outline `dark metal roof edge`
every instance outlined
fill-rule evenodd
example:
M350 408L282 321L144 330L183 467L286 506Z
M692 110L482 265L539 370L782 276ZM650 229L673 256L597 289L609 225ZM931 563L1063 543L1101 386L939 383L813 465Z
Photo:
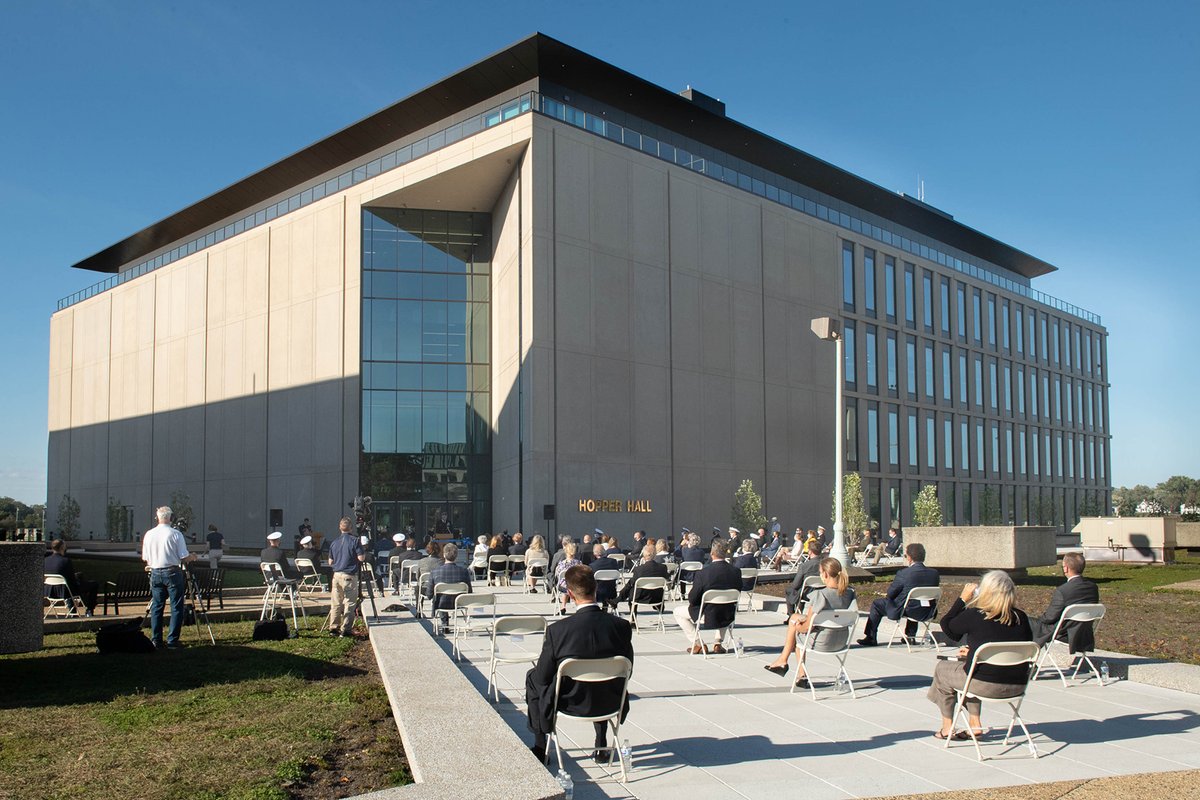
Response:
M715 114L671 91L541 33L535 33L232 184L73 265L77 268L113 273L121 267L394 141L514 86L539 77L581 90L595 99L691 137L748 162L792 178L812 188L1030 279L1057 270L1054 266L883 187L726 116ZM508 64L508 75L496 70Z

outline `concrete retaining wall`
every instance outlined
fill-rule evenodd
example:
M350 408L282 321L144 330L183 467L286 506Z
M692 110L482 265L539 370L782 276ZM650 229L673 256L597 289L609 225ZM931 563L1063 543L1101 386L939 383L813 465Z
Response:
M910 527L904 530L904 543L921 543L927 550L926 563L932 567L946 569L1021 569L1056 564L1056 529L1052 527L1008 526L944 526L940 527Z
M1196 549L1200 549L1200 522L1177 522L1175 527L1176 535L1176 545L1181 548Z
M19 653L40 650L43 644L43 570L46 547L41 543L0 542L0 608L5 610L0 616L0 653Z
M533 757L528 748L432 638L428 629L405 612L381 613L379 622L371 623L370 638L416 784L360 795L358 800L563 800L563 791L549 771Z

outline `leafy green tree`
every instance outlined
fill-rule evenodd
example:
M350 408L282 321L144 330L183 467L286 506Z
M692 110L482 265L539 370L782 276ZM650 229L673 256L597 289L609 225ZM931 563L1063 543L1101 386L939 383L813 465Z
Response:
M1001 513L999 496L995 488L989 485L984 487L980 496L980 519L982 525L997 525L1001 524Z
M106 534L109 541L119 541L123 540L123 534L125 511L124 507L120 499L109 496L108 503L106 509Z
M751 479L744 479L736 491L731 513L732 525L747 534L767 525L763 510L762 498L755 492Z
M79 519L81 511L78 502L68 495L64 494L59 502L57 512L57 521L58 533L64 540L77 538L79 531Z
M848 540L850 535L868 528L870 521L865 508L860 475L854 471L844 475L842 488L843 500L843 526ZM833 494L834 507L831 516L836 526L836 490Z
M174 515L174 526L183 533L187 534L189 526L193 523L193 513L189 495L180 488L172 492L170 499L170 506Z
M943 524L942 508L938 498L936 484L929 483L921 488L913 504L913 512L916 525L922 527L937 527Z
M1181 507L1185 504L1194 504L1200 492L1197 481L1186 476L1175 475L1155 486L1152 496L1166 513L1179 513Z

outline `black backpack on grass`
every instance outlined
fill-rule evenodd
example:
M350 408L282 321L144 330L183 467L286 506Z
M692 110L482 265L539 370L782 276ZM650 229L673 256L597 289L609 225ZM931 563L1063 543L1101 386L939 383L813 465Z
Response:
M278 611L274 619L258 620L254 625L252 637L253 641L277 641L289 639L289 631L287 623Z
M133 620L118 622L103 626L96 631L96 643L100 654L119 653L153 653L155 649L151 641L142 631L143 619L138 618Z

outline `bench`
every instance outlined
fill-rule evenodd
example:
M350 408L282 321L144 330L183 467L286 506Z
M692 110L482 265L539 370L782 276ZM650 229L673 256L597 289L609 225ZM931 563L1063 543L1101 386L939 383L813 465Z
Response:
M223 610L223 583L225 575L225 570L221 568L213 569L195 566L189 568L199 600L203 603L205 612L210 610L212 601L215 596L219 604L219 608Z
M120 614L119 607L119 602L149 602L151 598L149 575L143 571L137 572L120 572L116 577L116 581L107 581L103 604L103 613L107 616L109 603L112 602L115 614Z

